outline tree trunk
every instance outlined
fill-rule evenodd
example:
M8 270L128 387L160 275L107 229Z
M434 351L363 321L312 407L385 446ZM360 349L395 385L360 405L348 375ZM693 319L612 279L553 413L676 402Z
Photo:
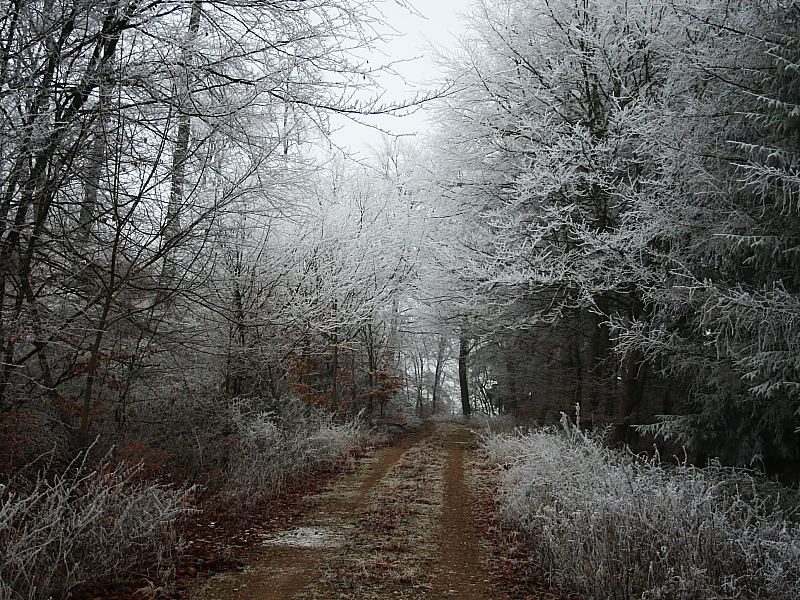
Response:
M511 357L509 352L504 352L504 356L508 381L508 396L502 400L502 407L505 412L516 416L519 406L519 391L517 387L518 374L517 363L517 357Z
M376 359L372 325L368 323L364 332L366 351L367 349L368 369L367 405L366 408L368 414L372 414L374 410L374 398L372 394L376 382L375 378L377 370L377 357Z
M591 330L588 349L589 403L593 411L600 407L603 394L603 381L605 374L605 363L610 345L607 318L609 303L608 298L601 296L597 296L594 301L599 312L592 313L591 320ZM607 416L612 415L609 411L610 407L606 407Z
M94 128L93 138L87 161L86 180L84 186L84 195L79 216L78 241L82 249L85 249L90 240L92 225L96 214L97 198L103 171L104 160L106 156L107 136L106 128L107 122L108 86L104 82L100 85L97 109L97 116ZM101 77L106 77L104 72Z
M331 407L335 409L338 408L338 390L339 350L338 335L334 335L333 344L331 366L331 371L330 375L331 379L331 398L330 396Z
M198 33L202 9L202 2L194 0L191 7L191 13L187 33L186 46L183 52L183 67L185 71L185 80L179 83L177 92L178 116L177 135L173 152L171 189L162 239L166 247L174 246L181 231L180 213L184 204L186 173L186 165L189 155L189 149L191 118L190 114L192 51L190 47ZM168 247L164 254L164 261L161 275L160 300L164 301L174 293L177 269L173 261L173 254Z
M440 335L434 376L434 383L432 392L431 415L436 414L438 402L439 391L441 387L441 383L444 359L444 353L446 346L446 340L444 336Z
M613 436L615 442L627 442L629 426L627 419L641 402L643 395L644 379L646 368L644 352L637 350L632 350L627 353L625 364L625 376L618 418L618 423ZM634 288L630 295L630 316L632 320L640 319L644 310L643 304Z
M627 354L625 365L625 377L618 418L618 422L614 434L614 442L620 442L627 441L629 425L626 420L641 402L643 395L644 378L646 367L643 353L639 351L632 351Z
M575 381L574 404L581 404L583 399L583 375L582 360L580 344L581 336L576 330L576 334L572 338L571 349Z
M471 409L469 392L468 387L468 377L467 362L469 351L469 340L463 333L459 340L459 350L458 365L461 403L462 407L462 414L466 417L471 417Z
M90 413L95 381L98 367L101 344L105 333L108 318L113 301L113 289L110 285L105 297L101 316L98 323L94 341L90 351L89 360L87 366L87 376L84 391L84 395L81 415L78 444L80 450L84 450L88 444L88 433L90 421Z

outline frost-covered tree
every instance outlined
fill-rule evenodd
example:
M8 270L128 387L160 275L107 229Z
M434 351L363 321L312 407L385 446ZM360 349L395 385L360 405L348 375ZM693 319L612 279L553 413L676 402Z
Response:
M524 370L561 368L562 378L576 383L562 393L589 404L589 413L618 422L619 439L633 435L626 425L658 413L681 413L650 429L732 462L749 462L754 455L789 458L796 455L796 239L797 7L756 0L716 5L604 2L503 2L478 2L468 15L472 28L459 54L448 58L455 93L439 106L444 134L439 138L442 196L460 199L476 239L469 247L471 266L467 279L497 299L507 297L506 338L533 340L536 351L551 345L549 357L533 352ZM536 378L512 376L501 339L490 353L507 383L501 395L537 398Z
M338 154L306 183L305 200L296 200L289 215L252 214L232 222L227 234L219 239L221 258L214 298L228 325L228 348L221 366L226 396L261 396L272 402L288 395L296 395L309 402L357 412L362 408L377 413L392 390L399 385L397 357L399 306L415 270L419 247L413 243L418 227L408 199L368 169L344 161Z
M214 267L215 229L233 212L239 211L242 198L274 196L274 173L291 173L310 130L325 131L328 111L370 111L375 103L359 102L352 93L370 83L372 71L351 53L376 39L365 3L346 0L216 2L212 1L96 2L65 0L53 2L6 2L0 9L0 335L0 417L12 427L17 417L5 419L11 410L38 411L52 419L52 428L86 441L92 421L114 412L129 400L130 378L137 376L151 398L180 387L189 362L211 342L199 324L197 302Z
M666 367L689 384L691 404L689 414L667 417L650 429L707 453L724 456L724 461L747 464L759 456L770 468L781 469L781 461L796 460L800 449L797 388L797 211L797 137L798 43L796 33L797 8L758 2L743 2L723 10L685 9L686 22L695 29L697 45L686 50L683 82L692 81L670 105L683 111L671 114L671 141L652 155L666 176L641 204L661 230L657 236L668 267L663 285L653 287L651 299L659 320L649 329L620 325L621 339L665 360ZM691 161L676 158L679 152L692 157Z
M631 205L620 185L638 174L627 116L653 101L669 67L668 52L656 33L670 26L670 15L660 7L610 2L478 2L469 15L472 31L463 41L461 53L448 59L457 91L444 102L438 113L444 124L442 186L468 208L471 220L483 228L472 247L474 280L526 304L526 310L512 309L516 327L551 327L557 322L582 331L574 341L593 380L602 382L610 345L606 323L611 312L622 312L635 321L642 313L636 261L620 226ZM622 372L626 379L618 417L627 418L640 388L641 355L631 353ZM598 410L599 395L592 393L587 397Z

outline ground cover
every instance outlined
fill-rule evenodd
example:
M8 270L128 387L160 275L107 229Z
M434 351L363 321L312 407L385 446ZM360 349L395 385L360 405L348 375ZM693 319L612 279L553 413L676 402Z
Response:
M518 536L518 564L527 568L533 577L575 590L588 598L631 600L664 600L670 598L709 600L744 598L756 600L797 599L800 595L800 501L796 492L751 471L711 465L701 468L654 456L644 456L606 446L597 432L587 433L564 416L560 428L537 429L528 433L490 436L485 441L486 461L494 466L499 477L497 498L499 521Z
M395 598L414 600L426 598L449 598L498 600L510 597L511 586L505 572L492 568L496 564L475 527L473 504L477 499L470 480L465 480L465 468L475 465L471 452L472 435L464 426L453 423L428 424L425 430L405 439L401 445L382 449L362 461L359 469L340 478L324 492L308 497L302 503L303 517L280 532L264 536L264 542L246 554L242 571L229 573L189 586L195 600L226 600L233 597L256 600L323 600Z

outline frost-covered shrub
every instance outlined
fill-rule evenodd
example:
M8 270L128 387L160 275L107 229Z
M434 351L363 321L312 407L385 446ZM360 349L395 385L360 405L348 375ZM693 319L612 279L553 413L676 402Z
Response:
M84 465L72 465L65 473L50 480L41 477L28 486L9 486L0 484L0 600L37 600L66 598L75 586L110 577L122 576L143 564L151 564L154 579L166 580L172 572L172 558L177 545L174 524L185 509L188 490L178 490L152 483L138 482L137 469L105 462L98 469L89 469Z
M478 426L491 433L511 433L517 431L519 426L515 417L509 414L486 415L481 413L470 416L470 423Z
M228 472L227 495L245 505L252 504L262 499L274 496L281 492L286 485L309 473L333 468L352 457L352 453L360 444L362 435L358 419L337 423L331 415L320 412L298 402L291 402L279 412L254 411L247 412L241 407L234 407L232 419L236 427L237 447L232 450Z
M744 598L795 599L800 597L800 528L785 507L797 506L795 494L743 471L718 467L664 466L656 459L647 459L604 447L601 441L586 434L564 417L561 429L547 428L524 435L490 435L483 441L489 460L500 468L499 506L502 518L522 531L532 551L531 555L556 583L594 599L667 599Z

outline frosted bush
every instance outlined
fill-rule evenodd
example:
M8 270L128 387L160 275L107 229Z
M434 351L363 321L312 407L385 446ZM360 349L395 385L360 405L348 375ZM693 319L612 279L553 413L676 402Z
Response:
M121 465L114 467L107 462L92 471L83 465L72 465L66 473L51 480L40 478L22 491L14 491L0 484L0 600L37 600L66 598L75 586L106 578L124 575L145 562L153 564L153 576L167 578L172 571L172 555L177 543L173 525L177 518L186 511L185 502L189 490L177 490L157 484L136 482L137 469Z
M238 447L232 452L228 476L228 495L244 506L250 505L278 494L289 484L310 473L333 468L350 458L361 441L361 430L358 420L335 422L332 415L327 415L296 402L288 404L281 413L257 411L247 413L236 407L233 420L237 428Z
M492 433L490 430L483 438L483 446L486 453L485 458L490 464L505 468L510 466L520 458L526 452L527 444L527 438L519 432L511 433Z
M791 493L740 470L724 469L718 466L700 469L689 466L664 466L658 461L607 448L564 418L560 429L542 429L523 436L495 435L483 439L488 458L500 471L499 505L501 517L524 533L535 561L548 573L554 582L594 599L682 599L743 598L797 599L800 595L800 528L782 507L797 504Z
M508 414L488 415L481 413L473 415L470 419L471 423L480 427L490 433L512 433L518 430L517 419L513 416Z

